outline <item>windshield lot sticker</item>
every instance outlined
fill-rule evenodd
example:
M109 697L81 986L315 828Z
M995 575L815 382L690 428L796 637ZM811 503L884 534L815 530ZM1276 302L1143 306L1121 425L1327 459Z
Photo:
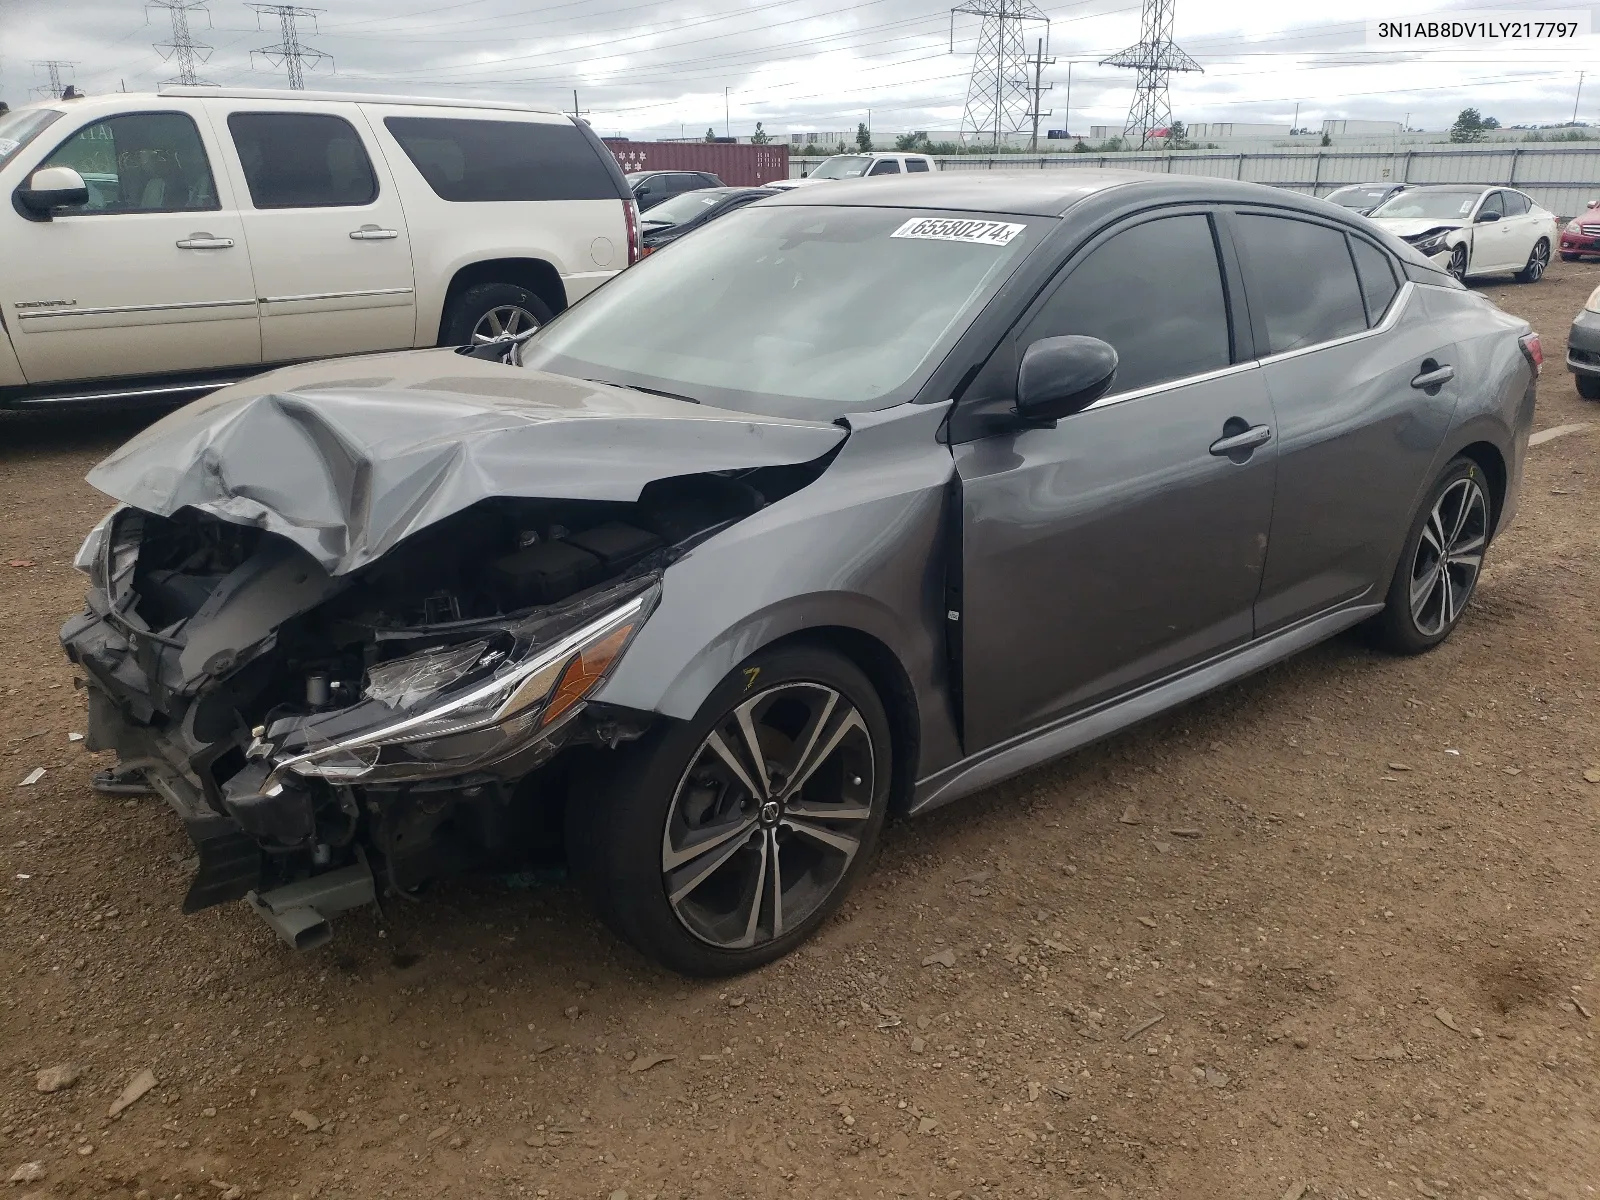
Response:
M1026 225L985 220L941 218L914 218L904 223L889 236L896 238L949 241L1004 246L1025 229Z

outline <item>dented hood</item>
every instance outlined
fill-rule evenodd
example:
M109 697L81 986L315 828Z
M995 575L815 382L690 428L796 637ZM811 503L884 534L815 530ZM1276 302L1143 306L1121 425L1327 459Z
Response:
M741 413L494 363L439 350L354 358L287 368L221 390L174 412L144 431L91 471L87 481L118 501L165 517L189 506L234 523L263 528L294 541L336 576L375 561L409 535L488 497L635 501L646 483L671 476L799 463L822 457L847 436L842 426Z

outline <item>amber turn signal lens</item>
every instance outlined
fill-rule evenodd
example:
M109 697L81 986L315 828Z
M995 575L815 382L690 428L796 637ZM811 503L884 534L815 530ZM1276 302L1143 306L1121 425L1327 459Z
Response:
M584 649L567 666L541 720L541 726L549 725L585 697L599 682L624 647L633 629L632 623L621 627L600 641Z

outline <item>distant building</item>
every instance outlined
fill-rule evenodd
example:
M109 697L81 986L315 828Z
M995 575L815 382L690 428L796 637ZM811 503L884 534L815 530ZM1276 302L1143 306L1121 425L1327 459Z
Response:
M1330 119L1322 121L1321 132L1330 137L1391 137L1404 132L1403 123L1395 121Z

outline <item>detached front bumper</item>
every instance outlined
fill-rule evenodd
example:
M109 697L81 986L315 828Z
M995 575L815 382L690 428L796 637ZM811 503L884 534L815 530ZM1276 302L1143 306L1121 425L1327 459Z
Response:
M1575 375L1600 376L1600 314L1583 310L1575 319L1569 331L1567 358L1567 369Z

